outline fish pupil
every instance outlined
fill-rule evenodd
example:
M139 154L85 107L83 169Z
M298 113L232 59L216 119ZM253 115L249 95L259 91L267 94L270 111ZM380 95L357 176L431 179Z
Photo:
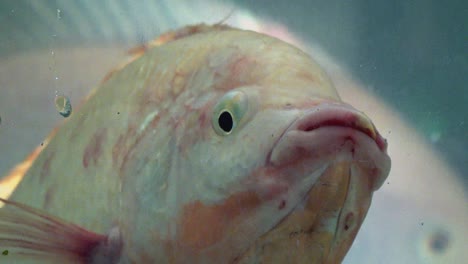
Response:
M221 113L218 119L218 124L221 129L225 132L228 133L232 131L234 123L233 120L231 113L227 112L229 111L225 111Z

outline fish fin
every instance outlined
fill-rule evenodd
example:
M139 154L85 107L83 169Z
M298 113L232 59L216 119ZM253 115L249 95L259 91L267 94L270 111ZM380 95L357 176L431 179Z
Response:
M191 25L180 28L176 30L166 32L162 34L153 40L141 45L132 48L127 52L130 54L138 57L144 54L148 49L165 44L169 42L189 36L200 33L208 32L213 31L219 31L231 29L233 28L229 26L224 24L223 25L223 21L231 15L232 10L228 17L222 20L218 23L211 25L201 24Z
M101 85L109 80L113 75L121 70L126 66L140 57L145 54L146 51L154 47L162 45L175 40L199 33L207 32L212 31L219 31L223 30L232 29L230 26L223 24L223 20L218 23L213 25L200 24L187 26L173 31L169 31L162 34L153 40L143 44L139 45L128 50L127 53L130 56L123 62L106 74L102 81L101 80ZM86 100L94 94L96 90L94 90L87 96Z
M4 199L8 199L21 181L38 156L41 152L46 146L49 142L51 138L55 135L57 129L54 129L45 140L28 155L24 161L16 165L7 175L0 179L0 198ZM0 202L0 208L3 206L3 202Z
M4 207L0 209L0 252L8 252L8 256L14 259L29 259L61 261L65 263L115 263L120 256L121 243L120 242L120 234L117 229L112 229L109 235L104 235L95 233L50 215L42 211L20 203L3 199L0 198L1 202L5 203Z

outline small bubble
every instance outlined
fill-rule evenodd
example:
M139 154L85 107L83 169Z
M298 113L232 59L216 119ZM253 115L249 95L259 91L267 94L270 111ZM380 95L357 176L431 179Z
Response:
M60 79L56 76L55 79L56 80Z
M450 244L450 238L448 233L440 230L439 230L435 232L434 232L429 239L428 243L429 249L433 252L437 254L441 254L447 250Z
M71 103L68 97L61 95L55 97L55 105L58 112L64 117L69 117L72 111L72 108Z
M6 256L7 254L8 256L9 251L8 250L4 250L2 253L2 255Z

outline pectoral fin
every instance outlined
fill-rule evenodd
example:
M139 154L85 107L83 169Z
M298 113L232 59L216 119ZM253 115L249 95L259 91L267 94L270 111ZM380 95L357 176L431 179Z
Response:
M0 198L1 202L5 203L4 207L0 209L0 252L7 252L0 257L8 260L9 263L25 262L38 263L116 263L120 257L121 245L120 233L118 229L114 228L106 235L94 233L79 226L65 221L39 210L20 203L6 200Z

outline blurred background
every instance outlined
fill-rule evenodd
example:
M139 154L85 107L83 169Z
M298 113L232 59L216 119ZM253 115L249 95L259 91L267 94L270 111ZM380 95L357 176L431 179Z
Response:
M26 1L0 1L0 176L4 174L36 147L54 126L64 119L55 110L54 100L56 95L67 95L76 106L106 73L125 59L127 49L150 40L168 30L195 23L215 23L225 19L228 24L282 36L299 41L307 51L319 51L340 64L363 92L375 95L377 104L395 110L395 116L405 127L408 141L422 142L421 148L404 149L405 155L419 161L409 168L394 162L395 173L390 175L388 185L376 196L366 221L344 263L459 263L467 259L468 207L466 196L468 184L468 41L468 1L445 1L420 0L408 1L369 1L363 0L341 1L224 1L152 0L140 1L120 0L82 1L48 0ZM403 143L396 146L396 156L405 147ZM388 133L399 134L395 127L389 126ZM432 201L442 197L440 205Z

